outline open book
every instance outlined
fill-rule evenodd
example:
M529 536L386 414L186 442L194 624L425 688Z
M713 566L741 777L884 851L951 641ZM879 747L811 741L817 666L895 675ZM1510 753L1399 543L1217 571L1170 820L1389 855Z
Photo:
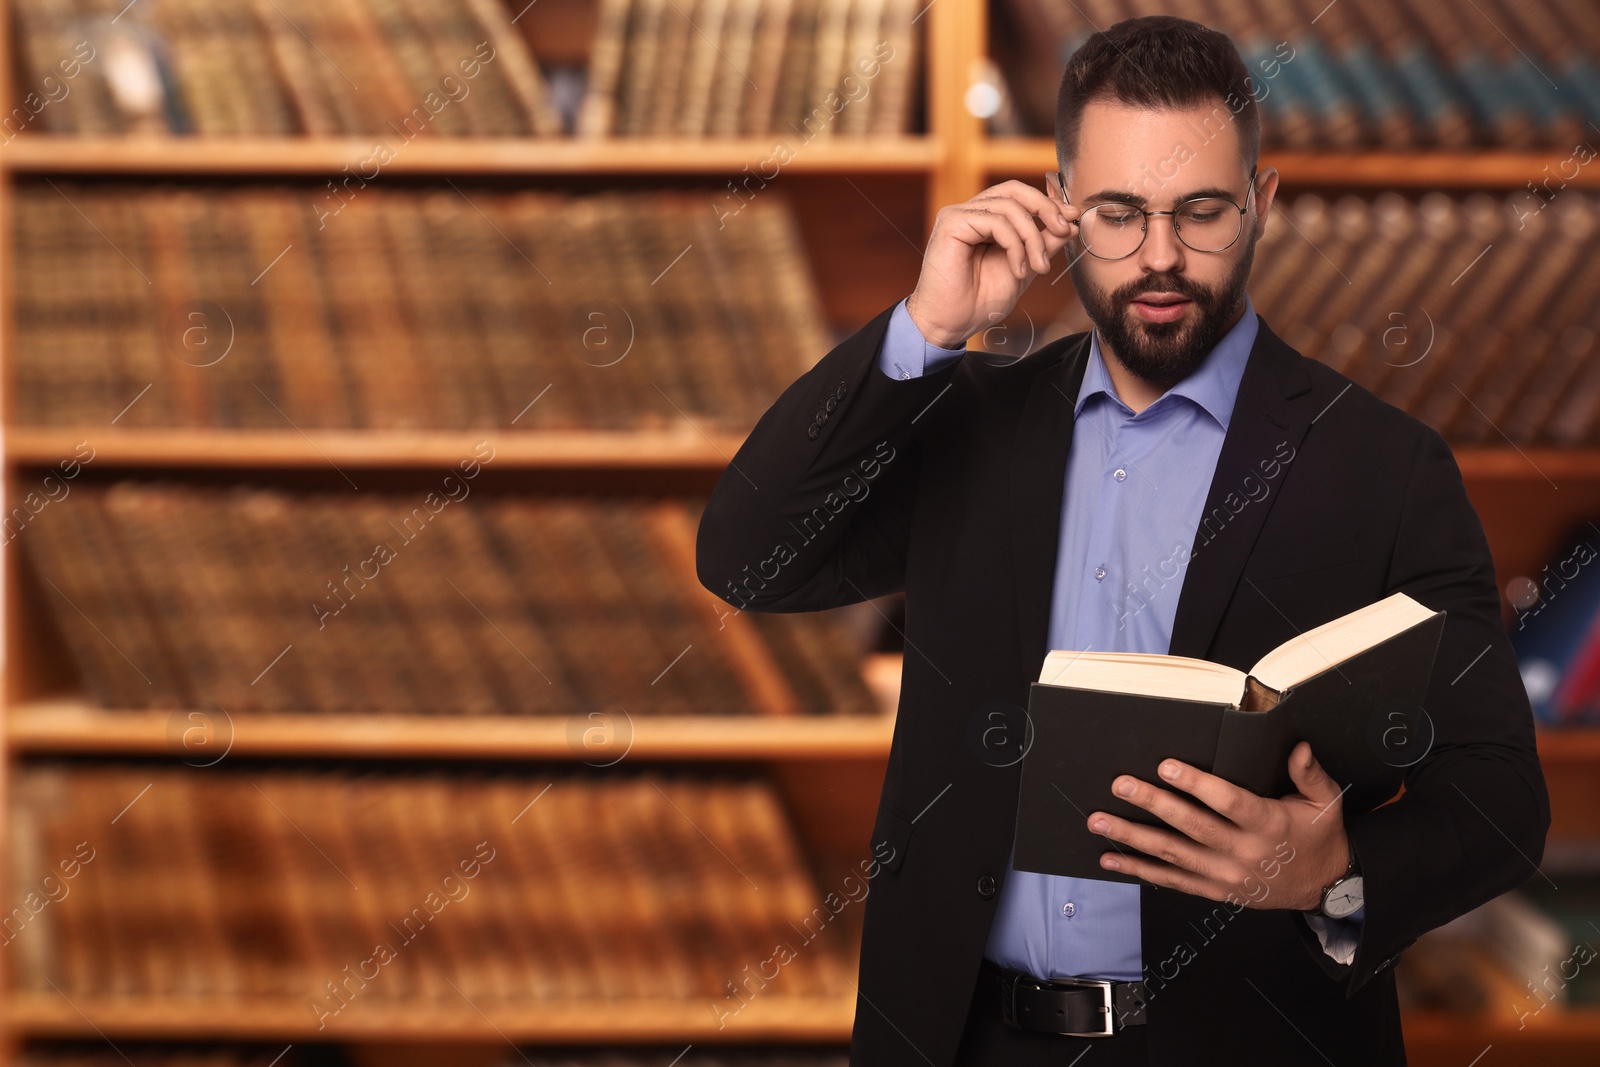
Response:
M1286 763L1297 741L1308 740L1318 761L1345 789L1346 809L1366 811L1394 797L1407 767L1421 759L1433 739L1424 701L1446 615L1396 593L1290 638L1264 655L1247 671L1200 659L1154 654L1051 650L1030 693L1016 828L1015 864L1019 869L1128 882L1139 879L1099 867L1100 853L1128 847L1086 830L1088 814L1097 810L1170 830L1160 818L1110 792L1111 781L1125 773L1166 789L1156 770L1163 758L1176 758L1265 797L1296 793Z
M1270 710L1291 687L1443 612L1432 612L1404 593L1397 593L1295 636L1262 656L1248 672L1205 660L1159 654L1053 651L1047 655L1038 682L1054 685L1232 704L1247 712Z

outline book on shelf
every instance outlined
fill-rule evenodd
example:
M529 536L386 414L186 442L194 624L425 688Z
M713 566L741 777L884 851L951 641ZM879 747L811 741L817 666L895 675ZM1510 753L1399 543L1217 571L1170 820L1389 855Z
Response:
M1112 793L1112 780L1127 773L1164 789L1157 768L1164 758L1176 758L1261 796L1279 797L1296 793L1287 760L1298 741L1309 741L1320 765L1345 788L1344 804L1362 812L1394 797L1422 729L1419 713L1446 615L1398 592L1292 637L1261 657L1248 671L1196 658L1144 653L1052 650L1030 690L1016 824L1014 863L1017 869L1138 884L1137 876L1101 868L1098 858L1111 844L1086 826L1090 811L1100 810L1149 826L1165 826L1159 816ZM1385 732L1393 725L1408 735L1399 743Z
M1485 975L1482 954L1466 939L1441 933L1441 928L1426 932L1404 952L1394 968L1397 997L1402 1013L1445 1013L1465 1018L1480 1018L1500 1008L1502 1004L1494 998Z
M1583 447L1600 446L1600 301L1600 258L1591 253L1600 225L1600 198L1572 188L1547 201L1522 191L1506 195L1426 193L1415 199L1392 192L1331 197L1308 193L1279 199L1257 246L1249 294L1256 312L1289 344L1438 430L1453 445ZM1046 340L1092 326L1075 296L1039 337Z
M111 0L18 0L14 5L22 84L52 89L49 101L27 109L32 122L11 120L8 134L253 136L376 136L393 154L417 137L542 137L562 134L562 122L543 74L504 0L241 0L170 0L132 8Z
M1507 584L1514 605L1510 633L1521 676L1537 722L1544 727L1591 725L1600 720L1600 533L1590 521L1577 525L1562 542L1561 553L1542 566L1535 577Z
M168 707L203 711L598 716L618 723L645 716L876 716L882 709L862 673L864 641L845 621L849 610L772 616L736 612L704 591L694 576L692 544L703 499L540 495L482 490L474 481L492 461L492 448L416 494L370 489L361 494L239 485L223 488L132 479L80 486L19 537L42 603L93 704L111 708Z
M1586 119L1600 112L1600 10L1585 0L1541 0L1503 6L1497 18L1441 0L1349 0L1330 6L1322 0L1296 0L1258 5L1222 5L1201 0L1112 0L1085 8L1043 0L996 0L992 12L994 51L1026 133L1046 136L1054 130L1055 90L1068 57L1094 32L1130 17L1161 14L1187 18L1231 35L1252 81L1246 89L1261 111L1263 143L1268 150L1463 150L1480 147L1573 149L1576 144L1600 145Z
M372 135L393 153L417 137L553 137L573 126L579 136L744 137L778 134L801 138L907 134L917 118L914 88L921 73L916 0L707 0L679 5L659 0L600 0L583 84L568 116L532 48L525 7L498 0L253 0L230 4L206 0L172 0L127 12L112 0L92 0L76 10L67 0L19 0L15 7L23 84L69 87L11 120L13 136L25 130L67 135L326 136Z
M89 184L64 181L14 186L14 418L22 425L97 425L295 430L334 429L661 430L701 442L703 432L747 433L759 412L831 347L818 292L794 214L781 193L767 192L720 220L716 190L592 194L353 187L337 194L312 184L262 186Z
M600 0L585 89L576 119L577 136L743 137L775 135L796 151L815 138L908 134L915 120L913 88L920 73L920 39L914 24L920 11L915 0L719 0L680 6L660 0Z
M1590 857L1588 866L1575 868L1541 862L1540 871L1520 886L1491 899L1424 936L1417 944L1475 955L1474 972L1488 966L1503 972L1513 992L1494 1005L1522 1029L1547 1010L1585 1009L1600 1003L1600 985L1593 966L1600 957L1600 937L1595 928L1600 919L1600 876Z
M72 997L89 1009L135 997L212 1006L294 1004L331 1034L366 1005L472 1012L462 998L499 1017L521 1009L531 1019L555 1006L643 1001L689 1004L714 1029L719 1006L736 1016L744 998L782 1006L849 997L857 916L826 902L773 783L744 773L630 768L601 775L535 768L458 771L225 763L203 770L166 763L120 761L85 764L31 761L15 773L11 850L17 886L63 885L55 900L21 910L4 929L13 992ZM742 988L760 967L764 989ZM773 977L773 953L783 952L781 976ZM76 859L73 875L62 874L62 859Z

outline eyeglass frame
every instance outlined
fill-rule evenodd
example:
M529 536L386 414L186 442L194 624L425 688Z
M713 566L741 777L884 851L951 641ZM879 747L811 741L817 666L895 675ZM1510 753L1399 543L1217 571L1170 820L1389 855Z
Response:
M1174 236L1184 247L1201 254L1214 254L1226 251L1237 243L1244 230L1243 216L1249 211L1251 197L1255 190L1259 164L1252 167L1246 197L1246 204L1242 207L1232 201L1230 197L1208 196L1192 197L1177 204L1173 209L1166 211L1150 211L1132 204L1118 204L1140 211L1144 218L1140 241L1133 249L1121 256L1115 257L1100 256L1092 251L1085 242L1084 251L1095 258L1107 262L1116 262L1133 255L1141 249L1149 234L1148 221L1153 216L1174 216ZM1220 199L1232 206L1241 214L1239 230L1231 241L1220 249L1204 250L1195 248L1182 238L1175 216L1186 205L1194 201ZM1045 172L1047 181L1053 174L1064 203L1070 205L1070 199L1066 191L1063 171L1058 170ZM1105 205L1097 204L1081 213L1079 217L1080 224L1082 216Z

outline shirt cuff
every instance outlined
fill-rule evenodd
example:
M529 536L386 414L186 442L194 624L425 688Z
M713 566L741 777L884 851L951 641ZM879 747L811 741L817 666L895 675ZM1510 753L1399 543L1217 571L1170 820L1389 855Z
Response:
M1364 905L1349 917L1342 919L1331 919L1316 913L1304 913L1306 921L1317 936L1325 952L1338 963L1351 964L1360 938L1364 913Z
M906 300L902 299L892 312L878 361L880 372L893 379L904 380L920 377L944 368L965 354L966 348L943 348L927 342L906 309Z

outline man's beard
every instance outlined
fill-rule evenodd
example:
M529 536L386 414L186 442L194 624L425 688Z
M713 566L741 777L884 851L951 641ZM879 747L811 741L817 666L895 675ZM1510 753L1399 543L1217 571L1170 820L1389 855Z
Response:
M1070 269L1074 285L1086 312L1117 359L1134 375L1158 387L1169 388L1195 371L1229 328L1229 322L1240 304L1251 269L1255 242L1251 240L1234 269L1216 290L1208 289L1177 272L1149 273L1108 295L1088 278L1080 257ZM1192 301L1199 317L1188 313L1181 320L1170 323L1145 322L1131 306L1134 297L1153 293L1175 293Z

